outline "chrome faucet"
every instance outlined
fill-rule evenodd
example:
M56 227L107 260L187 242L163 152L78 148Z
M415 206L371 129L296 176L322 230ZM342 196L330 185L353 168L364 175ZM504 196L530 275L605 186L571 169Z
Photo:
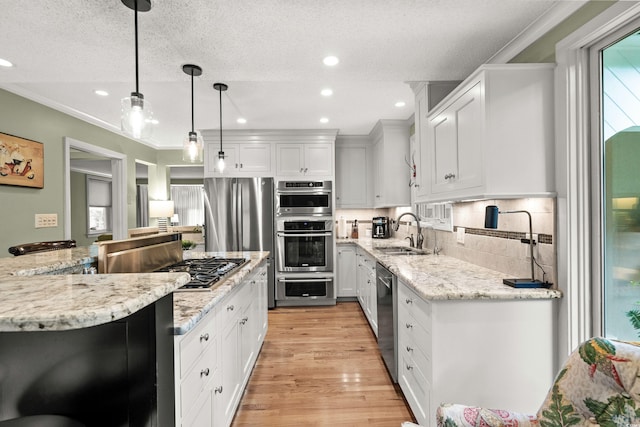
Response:
M398 216L396 220L396 224L394 228L395 231L398 231L400 224L400 220L403 216L407 215L411 215L415 219L417 226L417 234L416 238L415 247L411 238L410 245L418 249L422 249L423 242L424 238L421 233L421 230L419 218L415 214L411 212L405 212Z

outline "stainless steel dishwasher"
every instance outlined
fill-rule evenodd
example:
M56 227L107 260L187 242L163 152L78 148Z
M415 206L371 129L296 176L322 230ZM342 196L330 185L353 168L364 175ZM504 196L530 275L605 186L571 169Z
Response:
M395 275L379 263L376 263L377 306L378 322L378 346L388 371L394 383L397 383L397 336L396 338L397 324L396 304L397 298L397 280Z

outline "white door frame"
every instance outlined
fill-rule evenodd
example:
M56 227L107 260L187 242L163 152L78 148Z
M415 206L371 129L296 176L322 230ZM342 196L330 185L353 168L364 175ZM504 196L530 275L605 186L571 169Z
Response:
M127 156L121 153L116 152L68 137L64 137L64 192L65 196L64 205L64 239L71 239L71 186L70 182L71 170L70 158L71 150L74 149L100 156L111 159L112 183L112 231L114 240L126 239L128 235L127 212L127 179L126 166Z
M600 333L600 315L596 315L600 301L598 267L594 270L594 257L599 250L596 239L600 236L599 219L594 217L594 193L592 171L597 160L590 154L594 148L594 138L599 145L598 125L599 114L593 115L600 108L593 108L590 93L593 84L589 53L593 46L640 16L640 4L636 2L618 2L557 44L556 49L556 153L557 219L557 262L558 286L563 292L559 313L559 362L563 361L570 352L581 342Z

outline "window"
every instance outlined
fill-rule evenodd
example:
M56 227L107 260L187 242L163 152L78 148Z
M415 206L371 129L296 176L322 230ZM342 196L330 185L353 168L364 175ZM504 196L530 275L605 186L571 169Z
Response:
M640 34L636 32L602 50L601 81L601 102L602 108L600 161L602 185L601 215L602 243L602 318L604 335L609 338L626 339L637 339L640 335L640 221L640 113L640 99L637 94L640 81Z
M112 186L110 178L104 178L91 175L87 175L86 180L87 202L87 236L93 236L112 232Z
M203 185L171 185L171 198L174 202L174 217L171 221L172 225L185 226L204 225L204 208Z

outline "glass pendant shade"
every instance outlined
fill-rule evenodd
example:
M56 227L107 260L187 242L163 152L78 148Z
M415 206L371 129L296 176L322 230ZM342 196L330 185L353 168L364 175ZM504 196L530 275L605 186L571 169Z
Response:
M145 102L142 93L132 92L130 97L123 98L121 102L121 129L135 138L144 139L150 137L153 127L152 121L153 117L151 106L148 102Z
M191 163L201 163L203 160L203 140L201 136L198 132L189 132L183 143L183 161Z
M225 156L223 151L219 151L218 154L217 168L219 173L223 173L225 168L225 163L224 158Z

